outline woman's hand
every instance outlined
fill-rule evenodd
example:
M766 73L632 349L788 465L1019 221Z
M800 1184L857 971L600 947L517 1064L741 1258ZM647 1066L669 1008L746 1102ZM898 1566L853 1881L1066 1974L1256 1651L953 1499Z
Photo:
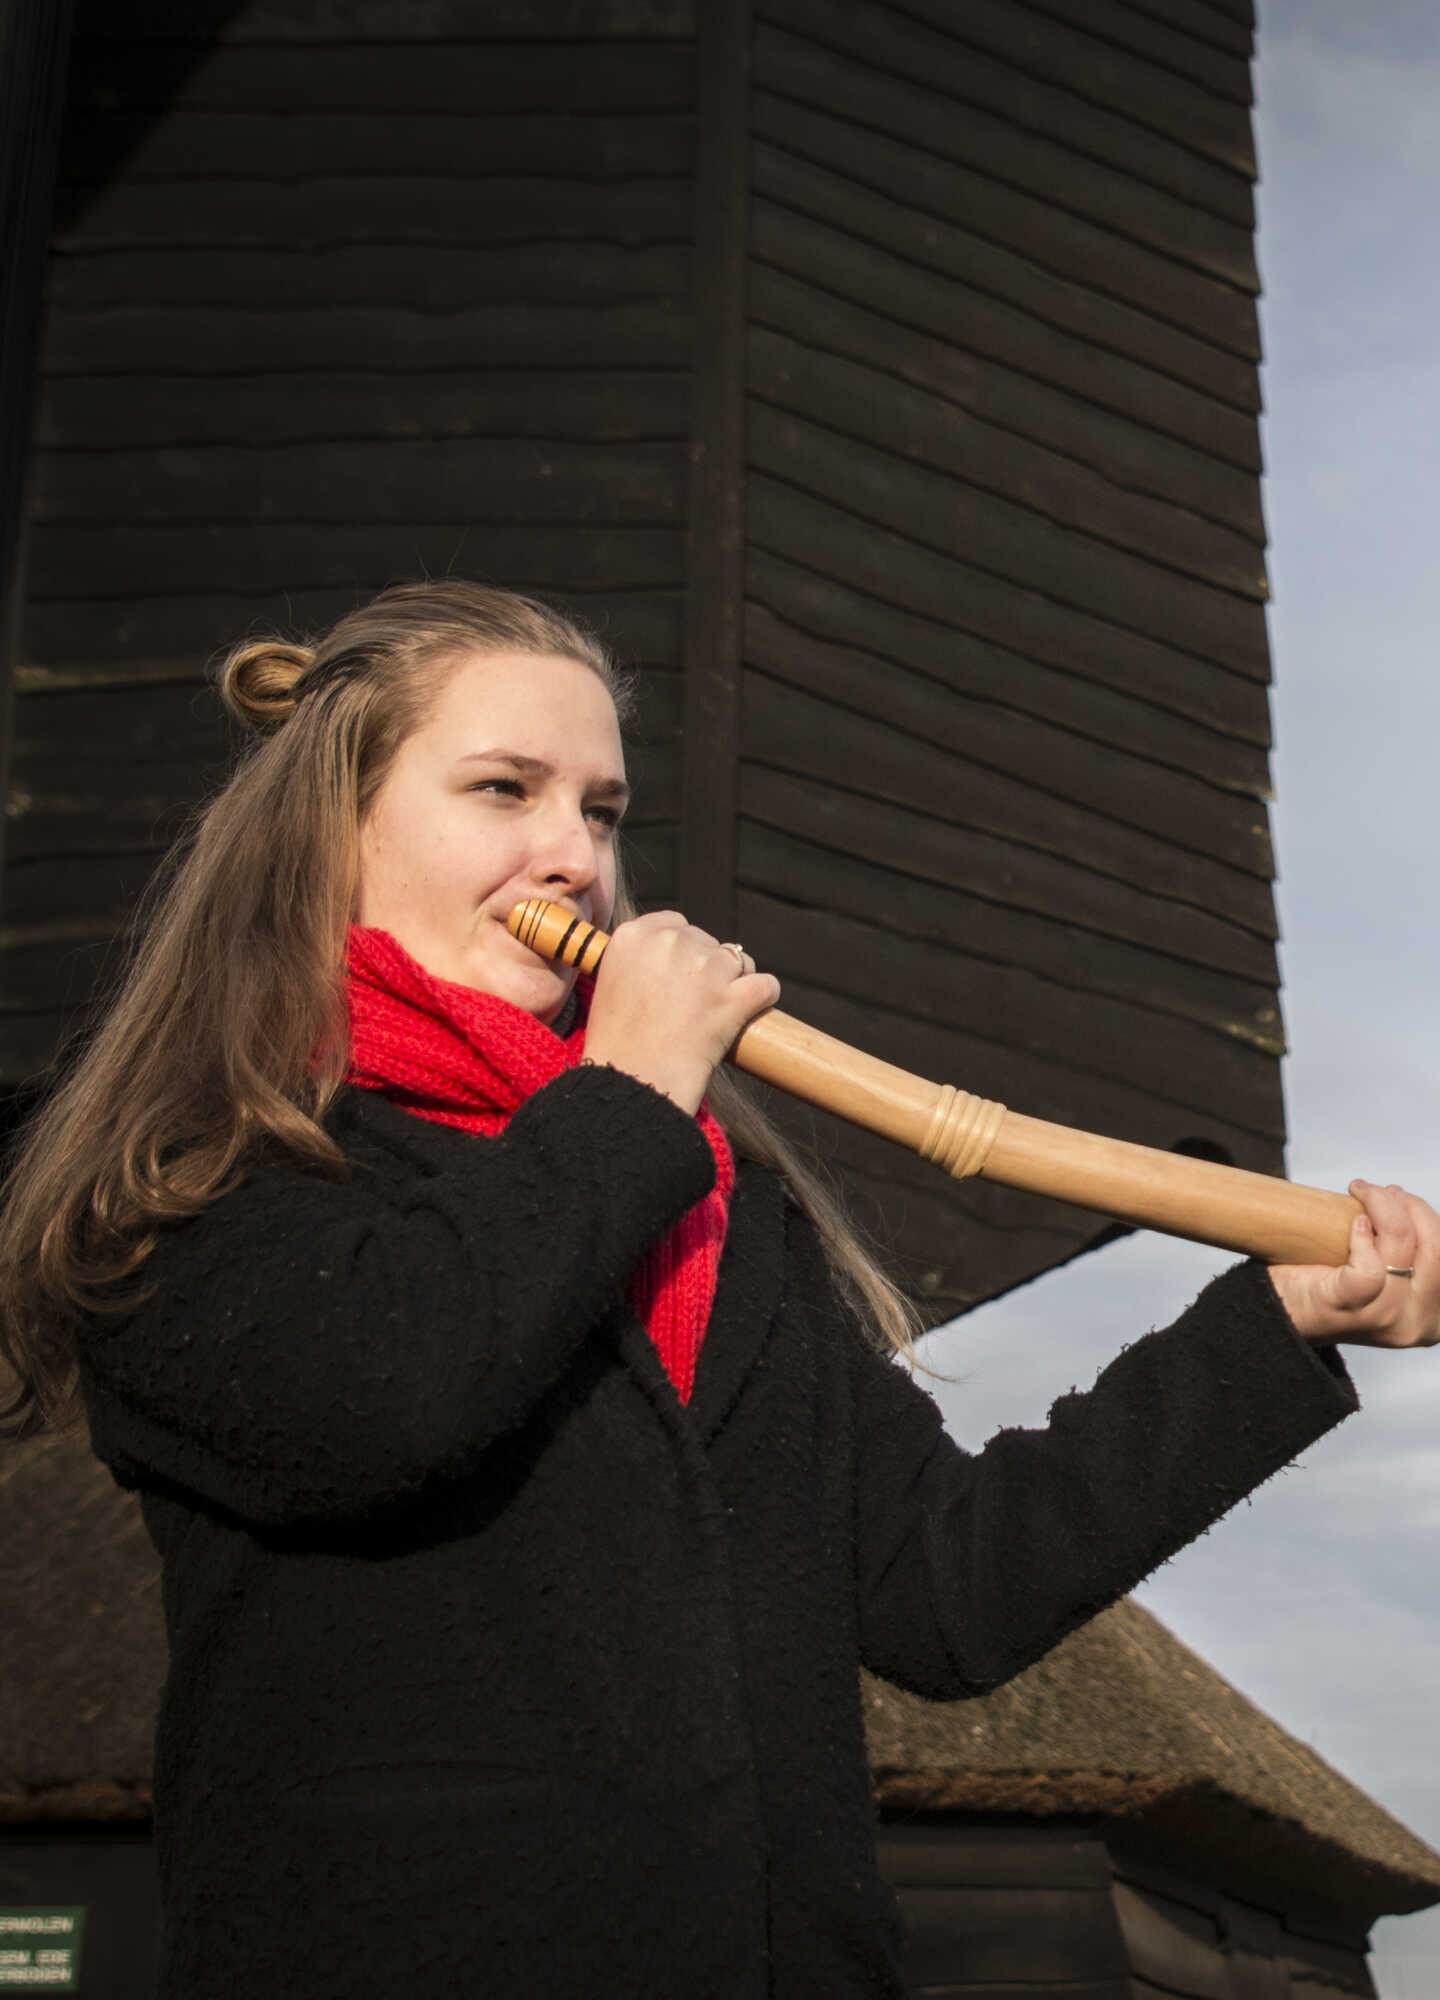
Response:
M1347 1264L1338 1267L1272 1264L1268 1274L1292 1322L1304 1337L1394 1348L1435 1345L1440 1339L1440 1216L1422 1199L1396 1186L1379 1186L1355 1179L1348 1188L1364 1209L1352 1226ZM1413 1271L1412 1277L1391 1274L1400 1271Z
M691 1115L697 1110L713 1071L750 1020L777 1002L781 988L774 976L756 972L753 961L670 911L649 913L621 924L614 932L598 974L585 1039L585 1059L622 1070L660 1090Z

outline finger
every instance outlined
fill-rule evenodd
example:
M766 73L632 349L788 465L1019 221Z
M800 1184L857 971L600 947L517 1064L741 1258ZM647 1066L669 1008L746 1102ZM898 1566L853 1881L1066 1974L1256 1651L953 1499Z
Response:
M778 1004L781 992L779 980L773 974L751 971L737 978L730 989L730 995L743 1025Z
M1386 1287L1387 1277L1374 1225L1367 1211L1356 1216L1352 1222L1346 1264L1335 1269L1327 1287L1330 1301L1338 1311L1349 1313L1361 1310L1378 1300Z
M1422 1198L1413 1195L1408 1198L1416 1237L1415 1265L1418 1279L1432 1288L1440 1282L1440 1215Z
M1381 1186L1358 1180L1351 1184L1351 1191L1360 1202L1374 1227L1380 1263L1398 1269L1413 1269L1417 1248L1417 1232L1412 1206L1415 1199L1395 1185Z

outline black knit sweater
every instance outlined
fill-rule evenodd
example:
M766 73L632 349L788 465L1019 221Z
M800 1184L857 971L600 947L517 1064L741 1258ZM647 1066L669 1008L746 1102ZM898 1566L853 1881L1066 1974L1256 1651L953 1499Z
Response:
M1243 1266L1212 1285L1173 1329L1128 1347L1089 1394L1063 1397L1044 1432L1004 1431L977 1457L960 1452L907 1372L875 1353L835 1298L814 1233L769 1172L743 1166L693 1402L683 1409L625 1295L635 1260L711 1183L713 1160L693 1121L625 1075L584 1067L537 1092L496 1140L422 1123L367 1093L343 1092L330 1123L354 1170L343 1183L290 1164L262 1164L198 1219L165 1231L147 1269L153 1295L132 1316L87 1327L82 1365L95 1448L142 1498L163 1567L172 1660L157 1744L156 1805L166 1909L163 2000L283 1993L290 2000L375 2000L398 1993L699 2000L899 1993L894 1905L876 1878L857 1680L858 1664L935 1697L993 1687L1119 1594L1355 1406L1343 1368L1296 1337L1260 1270Z

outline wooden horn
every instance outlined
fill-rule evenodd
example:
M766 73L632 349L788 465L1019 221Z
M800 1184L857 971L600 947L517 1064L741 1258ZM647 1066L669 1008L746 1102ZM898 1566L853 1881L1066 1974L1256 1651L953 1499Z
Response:
M1353 1197L1029 1118L945 1084L935 1084L829 1037L773 1009L749 1023L726 1057L734 1066L788 1093L909 1148L957 1178L975 1176L1098 1211L1129 1223L1275 1262L1345 1263L1356 1202ZM603 958L609 937L559 904L538 899L516 905L507 921L512 934L539 954L593 974Z

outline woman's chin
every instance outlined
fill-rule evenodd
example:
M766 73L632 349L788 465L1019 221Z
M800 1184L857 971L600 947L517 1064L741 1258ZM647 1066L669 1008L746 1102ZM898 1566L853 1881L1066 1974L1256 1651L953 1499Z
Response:
M571 980L547 966L536 964L533 969L505 967L502 971L491 965L471 981L479 990L486 991L531 1014L548 1026L562 1011L569 993Z

